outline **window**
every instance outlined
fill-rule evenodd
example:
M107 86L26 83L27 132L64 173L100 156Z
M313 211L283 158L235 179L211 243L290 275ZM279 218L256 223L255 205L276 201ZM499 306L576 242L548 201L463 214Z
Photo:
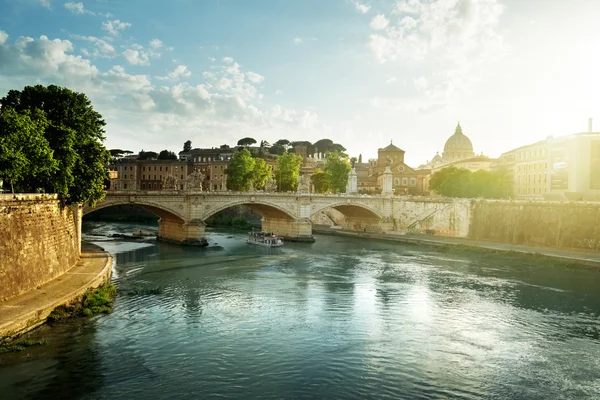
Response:
M124 185L124 189L127 189L127 185L126 182Z
M154 175L154 180L158 179L157 178L157 175Z
M166 166L165 169L165 171L168 171L168 166Z
M416 177L415 179L414 177L410 179L410 182L411 186L416 186Z
M156 171L156 166L154 166L154 171Z
M153 185L154 190L158 189L157 188L157 184L155 182Z
M127 175L125 173L124 178L125 179L127 179Z
M131 165L130 168L131 172L133 169L133 167Z
M183 173L181 176L181 179L184 179Z
M395 178L394 181L394 185L398 185L400 184L400 180L399 178Z
M146 170L144 165L143 170L144 172Z
M146 184L144 183L142 183L142 189L143 191L146 187Z
M145 173L142 177L143 180L145 180Z
M183 190L183 184L180 184L180 190Z
M408 184L408 178L402 178L402 184L403 186L407 186Z
M159 171L162 171L162 167L163 166L159 167Z

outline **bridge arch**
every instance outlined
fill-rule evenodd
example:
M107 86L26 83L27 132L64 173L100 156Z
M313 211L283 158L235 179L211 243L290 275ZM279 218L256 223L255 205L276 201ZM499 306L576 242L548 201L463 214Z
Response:
M265 218L274 219L288 220L292 221L297 219L297 216L293 213L279 205L272 202L262 200L249 200L245 199L245 200L232 201L209 210L205 212L204 218L205 220L218 213L232 207L239 206L244 206L254 211Z
M377 210L365 204L347 201L340 201L322 204L313 209L311 213L311 218L320 212L329 208L333 208L346 216L350 218L371 219L381 220L385 217Z
M163 220L173 220L182 223L186 220L183 214L183 210L179 210L175 207L168 207L167 205L159 203L155 201L135 198L136 199L124 198L106 198L101 202L100 202L93 208L88 206L84 207L83 214L84 216L95 212L99 210L109 208L115 206L126 205L135 206L148 211L156 215Z

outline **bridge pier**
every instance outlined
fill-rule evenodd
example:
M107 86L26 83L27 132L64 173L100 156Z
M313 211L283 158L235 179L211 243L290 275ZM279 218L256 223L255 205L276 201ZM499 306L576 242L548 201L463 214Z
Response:
M207 246L208 242L205 238L205 223L201 220L182 221L163 217L159 221L159 230L158 239L163 241L181 244L199 246Z
M370 232L381 233L388 232L393 230L393 221L385 219L366 218L356 217L350 217L346 216L344 224L342 225L342 229L346 230L362 232Z
M294 220L290 219L272 218L263 217L261 221L262 223L262 232L271 232L283 236L285 240L289 241L308 242L314 242L315 240L312 234L312 224L309 218L305 218Z

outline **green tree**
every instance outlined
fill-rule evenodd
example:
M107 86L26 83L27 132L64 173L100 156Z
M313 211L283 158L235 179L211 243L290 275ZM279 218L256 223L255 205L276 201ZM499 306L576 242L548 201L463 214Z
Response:
M177 156L174 152L164 149L166 150L162 150L158 155L157 159L160 160L177 160Z
M53 152L48 142L44 136L44 131L47 125L47 121L43 115L39 115L33 120L26 114L21 115L11 108L1 108L0 113L0 178L11 185L11 190L14 194L15 186L19 192L31 192L40 187L45 187L56 171L57 163L53 157Z
M191 151L192 147L192 142L190 140L186 140L188 141L184 142L183 150L184 152L188 152Z
M253 144L257 143L258 142L254 139L249 137L247 137L239 140L237 143L238 146L243 146L247 147Z
M330 191L334 193L341 193L345 192L349 174L351 169L351 165L346 154L340 153L336 151L326 153L325 161L325 172L327 175L327 179Z
M314 143L313 148L314 146L314 152L318 154L324 155L328 152L332 150L332 146L334 145L333 141L329 139L321 139Z
M95 111L86 95L53 85L47 86L37 85L25 87L22 91L12 90L0 101L1 108L13 108L19 115L29 112L32 119L45 117L47 125L44 131L44 136L53 152L53 157L57 164L52 176L42 188L47 192L61 193L67 201L94 204L105 196L104 183L109 178L106 166L110 160L110 154L103 145L105 122L100 114ZM35 111L40 109L43 113Z
M275 178L277 182L278 190L283 192L288 191L295 191L297 187L299 177L300 169L302 162L302 157L292 153L285 153L277 158L277 170L275 174Z
M264 159L260 158L254 158L254 164L252 174L252 182L255 189L263 189L265 185L266 181L272 174L271 167L267 165Z
M359 164L363 163L362 162L362 154L359 154L358 161Z
M138 159L141 160L148 160L157 159L158 155L158 153L151 151L147 151L141 150L138 155Z
M253 173L255 164L255 160L252 156L248 149L245 148L233 154L233 155L227 166L226 172L227 176L227 188L234 191L247 191L250 189L250 185L253 179Z
M313 173L311 177L311 181L314 187L314 191L317 193L327 193L329 189L329 185L327 173L317 168Z

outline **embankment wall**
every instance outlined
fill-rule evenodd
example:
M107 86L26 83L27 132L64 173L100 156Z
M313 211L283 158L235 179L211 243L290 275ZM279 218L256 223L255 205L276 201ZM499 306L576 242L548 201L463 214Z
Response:
M1 194L0 199L0 301L13 297L44 284L67 271L78 261L81 250L81 209L77 206L62 206L56 195L42 194Z

